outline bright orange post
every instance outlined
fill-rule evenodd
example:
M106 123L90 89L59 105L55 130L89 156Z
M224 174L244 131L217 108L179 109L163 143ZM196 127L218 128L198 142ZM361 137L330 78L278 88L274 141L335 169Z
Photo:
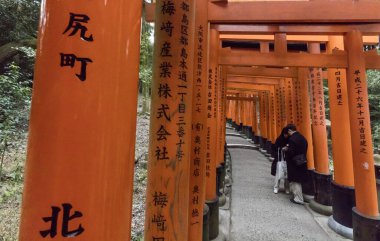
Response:
M42 9L34 83L27 159L19 241L42 240L64 240L68 237L72 240L83 240L102 241L106 240L121 241L130 240L136 116L141 10L141 1L111 1L106 4L92 4L90 8L87 1L44 1Z
M347 86L346 69L328 69L328 77L329 97L330 109L332 146L334 166L334 181L332 182L333 208L333 216L329 219L329 224L332 229L335 230L334 225L330 225L331 222L337 222L341 225L352 228L352 209L355 205L354 180L350 127L348 103ZM343 37L341 36L329 36L329 40L327 48L328 52L331 54L334 48L344 50Z
M190 0L185 1L174 0L172 5L168 5L166 1L157 1L156 5L155 26L155 42L152 91L152 97L150 135L147 190L146 199L145 234L145 240L162 240L183 241L188 239L189 205L189 190L191 133L192 97L193 80L194 34L194 2Z
M209 49L208 47L209 56L208 85L207 118L207 137L206 172L206 202L210 209L210 221L209 238L213 239L217 237L219 232L219 217L216 175L216 166L219 162L216 160L217 156L217 113L218 71L218 61L219 39L219 33L214 29L209 29Z
M203 236L203 213L205 201L206 183L206 147L205 145L207 137L207 57L208 28L207 19L207 3L202 0L196 0L195 3L197 11L195 13L195 23L194 60L194 71L193 92L191 138L190 161L189 201L188 240L201 241Z
M314 149L311 126L310 113L310 99L308 83L309 82L308 78L309 73L307 68L298 68L298 74L300 93L300 97L301 101L300 102L299 129L300 133L305 137L308 143L307 158L308 161L307 164L309 170L314 170Z
M286 101L286 92L285 79L280 79L280 83L281 103L281 119L282 127L285 127L288 123L287 118L288 112L287 114Z
M257 95L255 93L253 94L254 100L252 102L252 128L254 136L258 136L258 131L257 124L258 126L257 108L256 103L257 105Z
M311 86L312 110L312 126L313 136L314 154L315 168L316 172L323 174L329 174L329 163L327 145L327 138L325 118L325 113L324 98L323 87L322 70L319 68L311 68L310 73ZM309 43L309 53L320 53L320 43Z
M379 217L378 209L376 185L374 170L373 148L371 136L370 116L369 111L368 94L363 46L362 35L360 31L354 30L345 35L344 42L344 46L348 53L347 85L349 106L351 138L354 172L354 178L356 202L356 208L361 214L373 217Z
M282 96L281 93L280 85L278 84L279 85L275 85L275 101L276 105L275 106L276 124L276 138L280 135L283 127L281 121L282 107L281 109L282 104L281 97Z
M299 94L300 96L300 81L298 78L294 78L293 80L292 78L293 94L293 112L294 122L297 127L299 127L300 123L300 117L301 101Z
M285 81L285 102L286 114L287 124L292 123L294 124L295 122L294 113L293 94L293 88L292 79L290 78L286 78Z
M277 125L276 121L277 117L277 107L275 91L275 86L273 86L271 91L270 93L271 109L270 114L271 112L271 138L272 144L274 144L277 137Z
M354 187L353 164L352 159L351 136L350 131L349 112L348 105L347 86L346 69L328 69L328 80L329 94L330 112L332 135L332 142L334 166L334 181L339 184L350 187ZM328 51L331 53L334 48L344 50L343 37L339 36L329 36Z

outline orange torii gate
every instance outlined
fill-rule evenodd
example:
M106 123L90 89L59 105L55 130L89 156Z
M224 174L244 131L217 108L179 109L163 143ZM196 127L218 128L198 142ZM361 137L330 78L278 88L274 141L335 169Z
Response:
M199 147L197 133L208 146L216 142L218 147L223 143L211 125L223 126L224 116L222 87L218 76L220 65L250 66L338 68L347 70L347 100L350 124L355 195L355 207L353 211L354 240L374 241L379 230L379 217L376 196L366 78L365 69L380 68L380 59L377 54L363 52L363 35L378 35L380 31L380 1L333 2L317 1L293 2L247 2L182 0L160 1L146 5L147 18L156 22L152 115L150 141L145 239L158 241L171 240L175 241L200 240L199 231L203 221L202 214L203 195L216 207L216 164L223 160L212 150L198 157L190 154L193 149ZM74 240L122 241L130 239L131 210L138 73L138 53L141 10L141 2L115 1L95 5L90 8L84 3L46 1L42 13L33 98L20 232L20 240L36 240L47 237L53 238L68 237ZM270 52L267 44L260 53L224 49L217 55L219 40L216 36L206 52L209 31L214 37L221 33L242 32L274 35L275 53ZM344 37L344 50L332 50L327 54L299 53L287 53L285 40L290 34L339 35ZM217 236L217 208L213 208L214 214L209 237ZM197 180L189 174L198 164L206 169ZM203 104L199 119L193 119L192 109ZM209 99L193 100L193 92L206 94ZM85 19L76 27L82 27L80 31L71 24L77 16ZM193 88L195 76L201 80L202 86L198 91ZM198 228L188 227L196 219ZM340 179L343 185L352 185L345 179ZM205 185L205 178L208 188L203 188L197 185ZM305 9L313 9L305 14ZM217 136L213 141L209 136Z

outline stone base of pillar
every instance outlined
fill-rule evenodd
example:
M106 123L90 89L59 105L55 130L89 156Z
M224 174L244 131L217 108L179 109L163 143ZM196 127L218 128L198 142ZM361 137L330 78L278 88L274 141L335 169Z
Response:
M224 186L223 180L224 182L224 178L222 178L223 173L224 171L223 172L224 167L222 165L218 165L220 166L217 166L216 171L217 183L216 183L217 185L216 186L217 190L216 191L218 196L220 197L222 195L222 191Z
M237 125L235 121L233 121L232 124L231 124L234 129L237 130Z
M333 217L335 221L344 226L350 228L352 228L352 208L355 207L355 190L353 187L349 187L341 185L338 184L333 181L331 184L332 186L332 195Z
M272 154L272 145L271 141L267 140L265 144L265 148L264 148L267 152L270 157Z
M380 216L375 217L365 216L367 215L361 214L355 207L352 209L353 219L353 232L354 240L357 241L379 241L380 239Z
M202 241L209 241L209 226L210 214L208 205L205 204L204 206L203 213L203 226Z
M311 208L315 211L321 214L329 216L332 215L332 188L331 184L332 180L332 175L330 174L322 174L315 171L314 170L315 190L315 197L310 202L310 208Z
M243 123L240 123L238 126L238 131L241 132L243 128Z
M231 125L232 125L232 119L227 118L226 122Z
M217 236L218 238L219 230L219 198L217 197L213 200L209 200L211 201L206 200L206 204L208 205L210 213L209 226L209 239L211 240L216 238Z
M308 200L310 201L311 198L314 198L315 192L314 175L314 169L308 169L308 178L307 182L303 183L302 184L302 189L304 196L312 197Z
M311 199L309 203L310 203L310 208L316 212L323 215L328 216L332 215L332 206L323 205L315 201L315 199Z
M219 196L219 204L218 202L219 207L223 207L226 203L227 199L224 193L220 193L222 194Z
M255 134L253 138L254 144L259 145L260 141L260 137L256 135Z
M260 138L260 148L263 149L264 149L266 141L267 141L267 138L261 137Z
M247 138L251 140L253 136L252 131L252 127L250 126L248 126L247 133Z
M353 240L353 229L340 224L340 223L335 220L334 220L333 216L330 216L328 220L328 226L335 232L341 235L346 238Z

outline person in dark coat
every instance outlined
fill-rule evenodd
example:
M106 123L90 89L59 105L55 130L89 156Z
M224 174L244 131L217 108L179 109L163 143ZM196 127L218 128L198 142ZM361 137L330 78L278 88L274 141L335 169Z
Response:
M287 146L283 148L286 151L285 158L287 162L288 179L290 183L290 190L294 196L291 199L292 202L299 204L303 204L302 186L301 184L307 181L307 169L306 156L308 145L307 141L304 136L297 132L295 124L288 124L285 128L289 136L288 138L288 142ZM295 157L300 155L304 157L305 162L301 164L295 162Z
M274 177L275 175L274 193L278 193L280 182L279 178L278 180L278 175L276 175L277 169L277 164L282 158L282 148L286 146L287 142L288 134L285 128L283 128L281 133L277 138L275 142L274 148L273 152L275 153L275 157L271 167L271 173ZM287 179L285 179L284 182L285 191L288 195L289 191L289 183Z

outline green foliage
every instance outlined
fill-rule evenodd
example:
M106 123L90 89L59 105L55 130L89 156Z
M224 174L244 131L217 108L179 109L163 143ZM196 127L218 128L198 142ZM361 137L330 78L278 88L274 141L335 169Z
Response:
M380 145L380 71L376 70L368 70L367 72L368 86L368 97L370 109L370 113L371 123L373 142L375 148L378 148Z
M36 38L37 34L37 30L39 18L40 4L40 0L0 0L0 46L7 43L17 41L33 38Z
M153 50L153 45L150 39L153 31L153 27L147 22L143 19L142 24L141 38L140 57L140 68L139 77L142 82L150 84L151 82L152 76L152 72Z

